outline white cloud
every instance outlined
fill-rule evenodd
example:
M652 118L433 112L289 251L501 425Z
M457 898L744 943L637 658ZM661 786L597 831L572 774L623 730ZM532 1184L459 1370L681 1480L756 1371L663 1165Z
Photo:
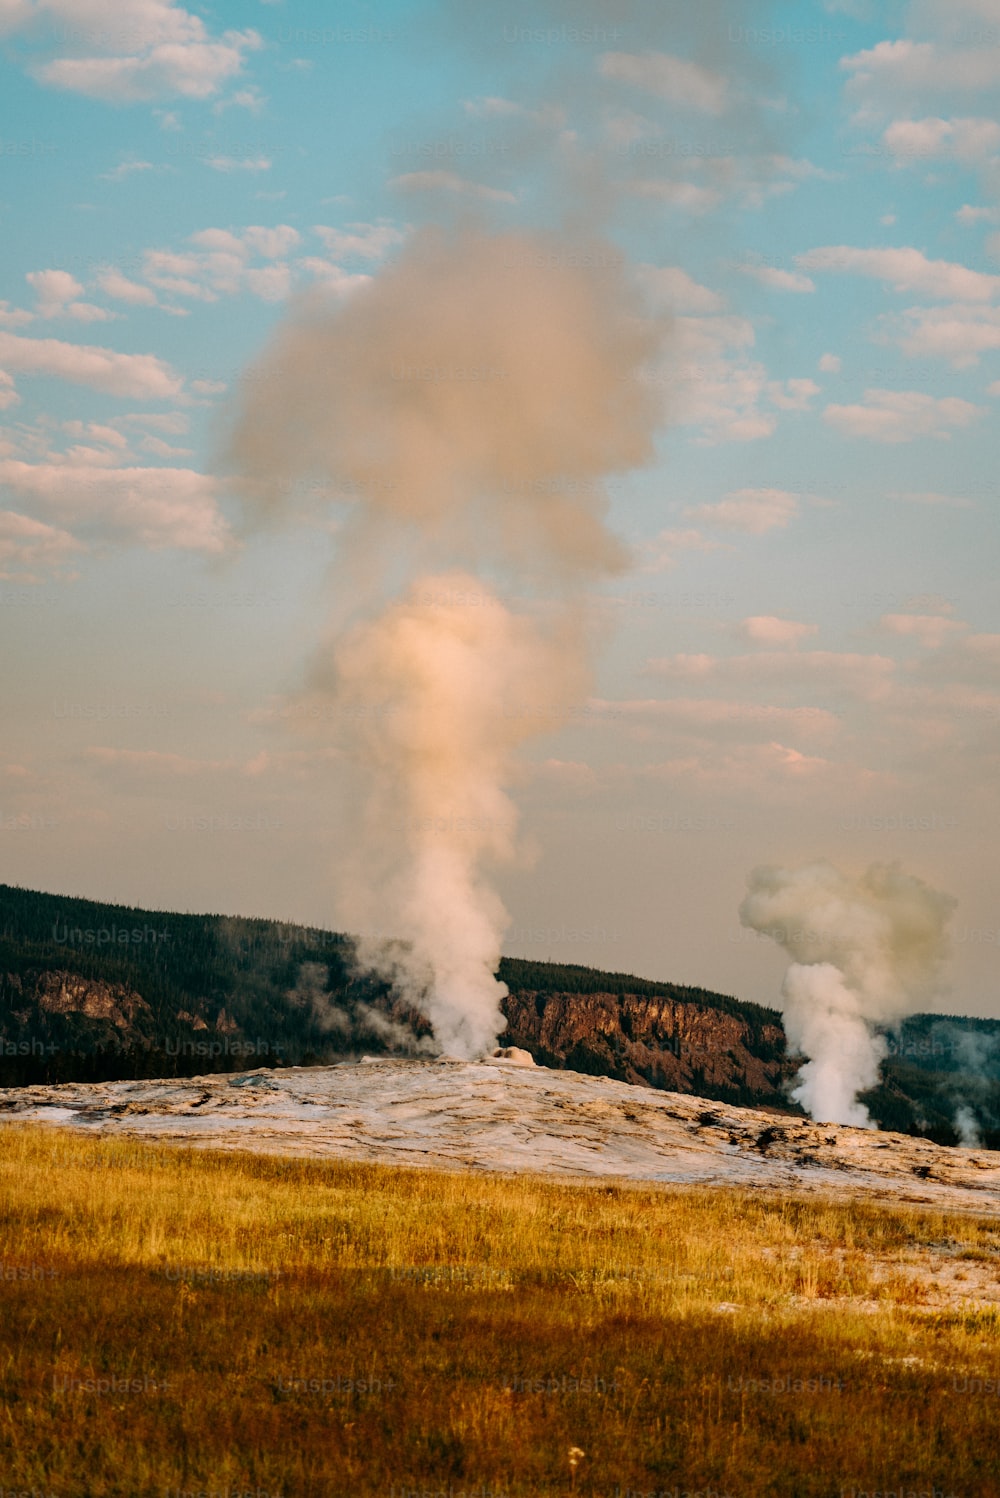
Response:
M676 565L678 552L689 550L705 552L719 549L721 543L707 539L697 529L665 529L654 538L641 544L640 550L643 557L641 571L648 573L656 573L668 570Z
M130 749L107 745L90 745L81 751L80 759L94 773L108 779L117 787L142 788L153 791L158 787L168 788L175 781L189 782L202 777L210 783L232 783L235 776L257 783L258 788L270 781L280 795L282 786L286 789L291 775L300 777L320 768L328 774L333 756L332 750L292 750L279 753L260 751L247 758L239 755L215 759L185 755L158 749Z
M143 273L147 281L157 288L178 295L209 301L217 300L222 262L218 255L213 258L191 254L183 255L168 251L148 250L144 254ZM221 289L235 291L242 268L242 259L233 256L227 265L227 275ZM199 278L205 275L210 263L217 285L213 287L204 286Z
M681 654L649 660L646 667L650 674L673 680L712 683L718 681L738 683L743 686L750 682L789 683L829 691L841 691L868 701L883 698L891 687L897 666L891 657L849 652L781 649L727 657Z
M937 650L949 639L966 631L968 626L961 622L937 615L895 614L885 614L879 621L882 629L888 633L902 637L914 638L925 648Z
M805 160L772 153L735 155L728 149L712 154L681 156L671 160L672 172L666 176L633 178L625 183L625 190L634 195L666 203L689 212L705 213L727 201L746 209L760 209L775 197L790 193L810 178L834 179L835 175ZM646 159L640 156L636 159L641 163Z
M1000 80L1000 47L953 47L906 38L879 42L875 47L841 59L840 67L851 74L848 87L853 95L864 98L873 97L879 102L894 98L910 98L950 91L977 92L994 87Z
M813 380L806 378L796 378L781 382L769 382L767 387L770 400L778 409L790 411L802 411L810 409L810 401L820 392L820 388Z
M37 301L34 316L45 320L64 318L87 322L111 319L115 314L95 305L75 300L83 294L84 287L69 272L53 269L26 273L26 279L36 294Z
M189 469L146 467L111 468L92 462L55 462L32 464L12 459L0 459L0 482L43 507L58 520L100 540L139 544L155 550L171 547L217 555L229 549L230 533L216 502L216 482L208 476Z
M155 292L149 287L133 281L126 277L114 267L109 266L98 274L98 284L107 296L131 305L142 306L157 306L158 302Z
M798 293L809 293L815 291L815 284L809 277L797 272L792 272L776 267L741 262L738 267L743 273L752 277L762 284L774 289Z
M974 224L978 222L997 223L1000 219L1000 207L994 206L981 206L963 205L955 214L956 219L962 224Z
M153 355L122 354L100 346L78 345L54 339L35 339L0 331L0 366L21 373L48 375L115 395L133 399L164 399L180 395L183 381L166 362Z
M523 106L515 102L500 96L481 96L480 98L462 101L465 112L476 117L506 117L519 115L525 112Z
M910 357L936 357L949 360L957 368L971 367L977 363L980 355L1000 347L1000 308L957 304L943 307L906 309L901 319L882 319L890 334L895 334L901 350Z
M0 327L21 326L34 320L34 314L24 309L11 307L8 301L0 299Z
M767 154L762 156L748 158L749 180L744 183L747 206L760 207L772 196L788 194L806 180L840 181L840 174L820 167L808 159L791 157L781 154ZM743 158L732 158L718 162L718 169L733 174L746 169Z
M38 82L112 103L132 103L173 95L196 99L208 99L243 69L245 54L263 45L257 32L231 30L213 38L201 19L170 0L118 0L112 11L103 0L27 0L21 5L7 0L0 15L0 30L11 36L24 35L29 42L54 36L57 55L40 62L35 51L26 55L27 66Z
M172 445L160 438L150 435L142 438L139 445L143 451L147 451L158 457L164 458L189 457L193 455L193 450Z
M750 616L741 621L738 632L745 638L759 645L795 647L801 639L818 632L818 626L814 624L799 622L774 616Z
M82 294L83 286L68 272L53 269L27 273L25 278L32 287L36 294L39 315L50 315L53 309L58 310L68 301Z
M951 437L951 429L968 427L984 409L957 397L935 398L923 392L876 390L865 390L865 404L829 405L824 412L824 421L846 435L895 444L926 436L944 439Z
M620 729L623 718L628 726L641 724L644 730L654 726L700 739L770 740L776 732L808 738L829 736L837 727L837 716L825 708L774 705L728 699L671 697L608 701L593 698L587 706L596 716Z
M24 278L34 291L37 301L33 316L48 321L55 318L70 318L74 322L108 322L116 314L87 301L74 301L84 289L68 271L29 271Z
M273 164L271 158L261 155L254 157L234 157L223 155L202 158L204 164L216 171L227 173L242 171L255 172L261 172L270 170Z
M248 226L243 232L242 239L246 246L264 259L279 259L288 255L300 243L300 234L291 226L282 224L273 227L257 226Z
M188 235L189 242L201 248L226 255L234 256L241 261L247 255L247 249L241 237L228 230L212 227Z
M967 164L982 163L1000 149L1000 123L991 118L963 117L947 119L932 116L920 119L898 120L888 126L882 137L887 151L901 165L928 159L948 159Z
M73 558L83 548L69 532L49 525L19 513L0 509L0 581L39 582L41 573L57 571Z
M913 292L940 299L980 302L990 301L1000 290L1000 277L972 270L954 262L929 260L921 251L911 247L862 249L845 246L826 246L796 256L796 262L806 269L864 275L891 285L897 292Z
M283 300L289 295L291 288L291 271L287 264L281 263L258 268L247 268L244 273L244 283L248 289L262 300L273 302Z
M279 258L296 246L300 238L298 231L288 225L266 226L252 225L239 232L213 227L198 231L189 236L188 243L194 247L184 251L146 250L143 261L143 275L151 286L179 297L209 302L248 291L266 301L279 301L291 293L292 277L289 265ZM269 264L255 266L249 263L255 255L268 259Z
M13 378L7 371L0 369L0 411L19 403L20 398L17 392Z
M828 373L839 373L842 366L842 362L840 357L830 353L826 353L821 356L818 367L821 372Z
M387 221L381 219L378 223L353 222L340 229L322 225L314 226L313 231L320 239L329 253L338 259L360 258L367 260L379 260L391 249L404 241L405 233Z
M528 107L514 101L498 96L487 96L463 101L463 107L466 113L477 118L490 118L521 119L533 124L558 129L565 125L565 111L554 105L545 105L537 109Z
M388 185L404 192L428 192L441 191L462 196L476 197L489 201L515 203L517 199L515 194L464 178L455 172L442 169L406 173L391 179Z
M62 423L63 430L78 438L86 437L122 452L128 448L128 438L116 428L93 422L84 423L76 418Z
M223 114L227 108L244 108L255 115L261 112L267 101L265 97L256 86L253 85L245 89L239 90L227 99L217 101L213 106L213 114Z
M797 494L775 488L746 488L730 492L721 502L690 507L684 511L686 516L717 527L758 535L787 526L798 514L800 498Z
M122 162L108 172L100 174L100 180L119 181L134 173L155 170L153 163L141 160L128 160Z
M654 304L676 312L693 313L715 312L722 309L724 302L721 295L698 282L679 266L658 266L644 264L636 267L636 275Z
M697 317L678 315L675 320L669 354L661 365L648 371L645 377L663 387L666 415L673 425L700 427L698 443L709 446L721 441L749 441L769 437L776 427L776 417L759 409L768 384L764 366L747 358L746 351L754 344L754 330L749 320L731 315Z
M190 429L190 418L185 412L179 411L152 413L147 412L131 413L121 418L122 423L165 432L172 435L183 435Z
M560 789L580 793L586 793L595 790L599 784L597 774L593 768L585 762L564 760L550 758L525 768L533 780L552 783Z
M674 106L691 108L713 115L720 115L727 106L728 85L726 78L698 64L669 54L650 52L639 54L613 52L602 55L598 66L602 76L619 80L665 100Z
M628 184L628 191L638 197L665 202L671 206L695 213L704 213L717 206L722 200L722 194L717 190L686 180L662 179L636 179Z
M717 744L704 738L692 753L691 745L681 745L679 754L643 766L636 772L641 781L656 786L665 784L713 797L748 795L756 802L764 798L786 809L795 803L790 799L800 791L804 799L798 804L808 804L805 798L815 795L818 785L843 804L848 795L867 792L876 777L862 767L835 763L819 755L808 754L772 738L768 743ZM884 784L886 775L876 778Z
M371 281L372 277L366 274L345 272L339 265L319 257L306 257L297 262L300 267L320 282L324 290L338 296L349 295Z

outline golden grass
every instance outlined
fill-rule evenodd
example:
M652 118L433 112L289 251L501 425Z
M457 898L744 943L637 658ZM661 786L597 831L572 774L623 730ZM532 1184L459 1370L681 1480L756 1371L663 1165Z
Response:
M997 1452L1000 1317L980 1304L934 1309L934 1289L913 1272L927 1245L943 1245L978 1273L1000 1268L1000 1222L955 1214L738 1190L585 1185L207 1152L88 1137L26 1124L0 1128L0 1364L4 1405L0 1430L0 1494L28 1489L52 1495L281 1494L286 1498L474 1491L478 1486L513 1495L696 1492L781 1498L897 1488L981 1498L1000 1493Z

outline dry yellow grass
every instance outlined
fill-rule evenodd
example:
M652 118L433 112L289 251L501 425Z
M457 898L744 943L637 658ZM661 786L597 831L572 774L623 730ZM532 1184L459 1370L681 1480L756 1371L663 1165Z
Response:
M731 1190L583 1185L198 1152L11 1124L0 1130L3 1418L0 1428L0 1491L103 1495L248 1492L293 1497L491 1490L512 1495L707 1492L750 1498L892 1489L981 1498L1000 1493L997 1452L1000 1315L987 1298L1000 1273L1000 1222L955 1214ZM973 1277L940 1292L925 1273L932 1258Z

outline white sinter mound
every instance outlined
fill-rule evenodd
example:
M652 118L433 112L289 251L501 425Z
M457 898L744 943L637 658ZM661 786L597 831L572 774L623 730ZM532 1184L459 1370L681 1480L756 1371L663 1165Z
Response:
M331 1159L373 1160L389 1164L695 1184L702 1183L871 1193L889 1200L907 1200L996 1212L1000 1194L1000 1155L962 1147L951 1149L905 1136L809 1121L532 1065L513 1047L482 1063L366 1058L366 1063L211 1075L200 1078L65 1084L0 1090L0 1119L44 1121L94 1134L123 1135L209 1147Z

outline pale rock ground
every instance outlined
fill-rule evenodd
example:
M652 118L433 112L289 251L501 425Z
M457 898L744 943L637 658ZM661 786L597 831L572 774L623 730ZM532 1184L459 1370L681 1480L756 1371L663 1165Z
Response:
M726 1186L864 1199L1000 1217L1000 1153L962 1147L948 1148L907 1136L812 1122L575 1073L534 1067L528 1054L499 1054L485 1062L370 1059L327 1067L266 1070L183 1079L64 1084L0 1090L0 1120L45 1122L82 1133L319 1159L356 1160L457 1171L535 1174L572 1180ZM963 1259L958 1245L943 1239L868 1257L877 1274L911 1276L923 1310L1000 1306L1000 1281L996 1250L978 1259ZM852 1298L837 1303L874 1311L879 1303ZM724 1303L719 1312L741 1309Z
M688 1094L661 1092L597 1077L525 1065L526 1054L473 1063L450 1060L367 1059L328 1067L279 1069L178 1079L60 1084L0 1090L0 1119L45 1121L94 1133L315 1158L369 1160L398 1165L686 1184L725 1184L854 1196L1000 1214L1000 1153L961 1147L949 1148L906 1136L808 1121L771 1112L713 1103Z

